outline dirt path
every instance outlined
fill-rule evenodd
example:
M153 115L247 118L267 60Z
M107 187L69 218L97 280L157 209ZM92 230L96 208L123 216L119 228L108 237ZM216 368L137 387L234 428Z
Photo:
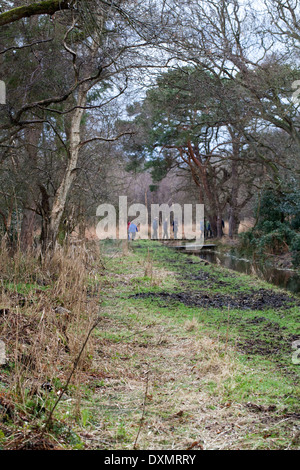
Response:
M103 359L107 365L108 372L94 398L97 410L101 409L100 418L105 417L98 430L93 433L91 442L98 448L99 444L107 449L132 449L138 432L148 380L145 414L138 442L138 449L234 449L256 447L250 438L245 443L245 436L253 435L253 441L256 441L258 433L267 436L277 421L268 410L246 404L227 401L225 382L236 373L236 365L231 350L224 354L224 347L205 336L195 339L183 331L175 336L171 325L158 324L147 327L147 337L141 338L137 334L134 340L117 344L108 340L103 343L104 348ZM116 333L115 326L109 321L107 332L111 329ZM197 328L196 324L186 324L186 330ZM269 440L268 445L276 448L276 440ZM204 384L212 387L211 393L206 393Z
M135 444L137 449L268 449L289 448L298 445L297 422L299 416L287 413L274 396L274 404L261 404L261 391L255 389L256 380L262 380L273 371L261 369L256 370L238 360L236 347L208 333L202 322L192 315L179 321L168 314L167 307L161 310L146 297L140 299L137 306L132 293L143 283L147 262L130 253L125 259L121 256L113 259L110 272L105 278L106 293L104 297L103 315L98 334L95 367L99 371L95 379L93 399L86 403L93 425L91 431L84 431L81 436L90 448L105 449L133 449ZM151 289L166 287L176 278L176 273L153 265L151 278L145 281Z

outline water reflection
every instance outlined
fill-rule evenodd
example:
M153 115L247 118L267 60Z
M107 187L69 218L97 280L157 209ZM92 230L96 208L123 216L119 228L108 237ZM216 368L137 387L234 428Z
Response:
M229 253L225 254L210 250L202 250L198 254L201 258L215 264L220 265L235 271L251 275L255 275L260 278L279 287L286 289L294 293L300 293L300 276L289 270L281 270L265 266L265 265L254 262L244 258L240 258Z

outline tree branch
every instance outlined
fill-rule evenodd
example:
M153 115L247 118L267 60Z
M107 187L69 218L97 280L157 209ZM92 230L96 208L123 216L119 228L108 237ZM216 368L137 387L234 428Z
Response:
M0 55L6 53L11 50L18 50L30 47L41 44L53 41L53 38L51 38L49 39L36 41L31 43L32 44L27 44L20 46L12 46L8 48L1 51L0 50Z
M68 10L72 8L73 1L56 0L48 0L23 6L15 8L6 12L0 14L0 26L6 25L24 18L30 17L36 15L41 15L43 14L52 15L56 12L62 10Z
M97 141L113 142L117 140L123 136L127 135L131 135L135 132L131 131L126 131L114 137L109 138L101 137L95 137L87 140L80 143L80 148L87 144L92 142Z

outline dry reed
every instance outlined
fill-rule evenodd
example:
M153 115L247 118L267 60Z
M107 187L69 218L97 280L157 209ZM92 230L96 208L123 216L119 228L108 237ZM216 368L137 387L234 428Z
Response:
M99 314L98 299L98 285L96 281L98 272L101 268L99 252L95 249L87 249L84 244L59 247L54 251L42 255L32 252L24 254L19 251L12 255L3 242L0 251L0 338L6 345L7 364L0 370L1 382L6 384L5 391L0 394L0 408L4 422L7 412L16 422L23 419L30 423L33 418L33 411L27 404L42 399L49 390L54 391L56 395L60 393L59 385L66 381L88 333ZM80 402L80 392L81 378L91 369L94 343L92 337L81 355L72 379L76 391L77 407Z

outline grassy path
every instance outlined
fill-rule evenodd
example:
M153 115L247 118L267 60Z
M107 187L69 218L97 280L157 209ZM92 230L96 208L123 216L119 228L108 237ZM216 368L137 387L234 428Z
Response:
M292 342L300 338L299 323L299 300L256 279L202 263L199 258L176 253L155 242L133 242L128 250L107 241L102 248L106 270L99 280L101 288L101 322L98 329L94 359L95 379L90 382L84 406L85 422L81 437L89 448L106 449L133 449L135 444L137 449L299 449L299 364L292 364Z

